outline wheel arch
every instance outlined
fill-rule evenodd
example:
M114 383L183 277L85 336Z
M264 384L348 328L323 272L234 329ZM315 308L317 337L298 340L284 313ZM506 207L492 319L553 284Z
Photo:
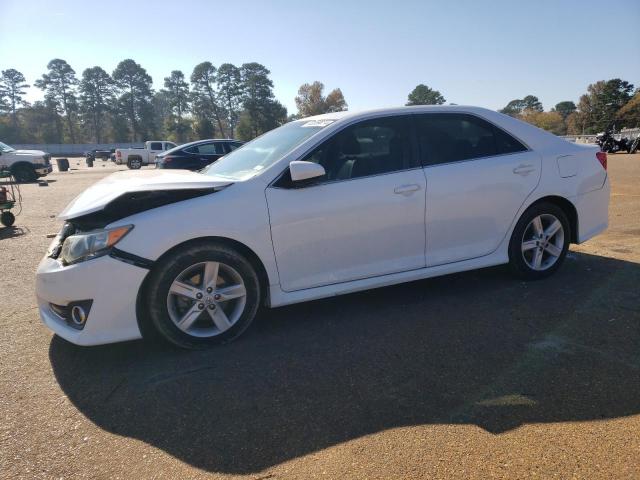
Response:
M576 207L571 201L564 197L555 195L550 195L539 198L530 204L525 211L535 205L542 203L551 203L563 210L569 221L570 227L570 243L578 243L578 215Z
M227 237L211 236L206 236L188 240L177 244L173 246L163 253L154 263L156 263L177 250L183 248L200 243L205 243L222 245L236 250L247 258L247 259L255 269L261 286L261 292L260 305L269 306L269 278L266 268L258 255L249 247L243 243ZM153 267L152 267L145 277L138 291L136 299L136 318L140 332L145 339L157 340L159 337L147 314L142 301Z
M26 167L31 169L35 169L32 163L24 160L20 160L20 161L14 163L9 166L9 170L13 172L16 168L22 167Z

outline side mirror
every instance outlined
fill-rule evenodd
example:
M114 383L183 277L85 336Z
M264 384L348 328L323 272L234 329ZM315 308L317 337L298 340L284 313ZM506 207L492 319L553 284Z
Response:
M320 165L316 163L305 161L291 161L289 167L292 181L297 182L308 180L324 176L326 173L324 168Z

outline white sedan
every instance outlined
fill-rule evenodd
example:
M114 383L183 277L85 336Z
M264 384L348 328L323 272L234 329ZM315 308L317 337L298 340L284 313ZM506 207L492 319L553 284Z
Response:
M159 170L115 173L98 182L75 199L59 216L67 222L38 267L36 291L42 320L53 332L78 345L92 345L136 339L154 330L179 347L196 348L229 341L239 336L252 322L260 305L273 307L452 273L508 263L518 276L533 280L549 276L561 266L570 243L581 243L606 229L608 222L609 186L605 154L592 147L576 145L508 116L474 106L401 107L360 113L340 112L294 121L257 138L200 172Z

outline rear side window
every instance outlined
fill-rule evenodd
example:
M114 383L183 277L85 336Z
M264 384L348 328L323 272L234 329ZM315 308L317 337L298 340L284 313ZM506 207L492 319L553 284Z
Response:
M526 151L527 149L523 144L516 139L499 128L495 127L494 126L496 142L497 149L500 154L515 153L517 152Z
M163 150L162 143L163 142L151 142L150 147L151 150Z
M225 150L228 152L230 152L238 148L243 145L241 143L233 142L226 142L225 145Z
M497 128L490 123L472 115L462 114L424 114L416 116L416 131L423 165L434 165L492 156L526 150L522 144L505 132Z

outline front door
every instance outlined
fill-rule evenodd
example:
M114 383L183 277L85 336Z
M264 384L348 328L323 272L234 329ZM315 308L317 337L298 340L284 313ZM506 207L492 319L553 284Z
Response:
M422 268L425 266L425 178L412 147L408 118L395 116L359 122L340 131L302 159L319 163L325 168L326 176L313 185L298 187L292 183L287 173L266 191L271 225L272 237L281 286L286 292Z

